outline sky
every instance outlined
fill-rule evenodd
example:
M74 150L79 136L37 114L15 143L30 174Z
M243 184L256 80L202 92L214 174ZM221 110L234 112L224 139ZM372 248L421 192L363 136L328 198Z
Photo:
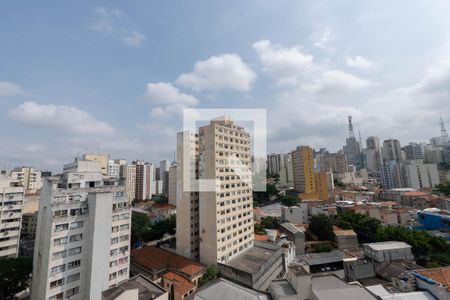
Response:
M347 115L353 116L355 129L361 132L362 139L374 135L381 139L398 138L403 145L412 142L425 142L440 134L439 119L441 113L447 127L450 127L450 2L446 0L380 1L289 1L285 0L211 1L6 1L0 2L0 168L27 165L44 170L60 171L64 163L85 152L109 153L113 158L140 159L156 162L163 159L172 160L176 144L176 133L182 129L182 111L186 108L267 108L267 152L289 152L298 145L309 145L316 148L325 147L332 151L341 149L347 135Z

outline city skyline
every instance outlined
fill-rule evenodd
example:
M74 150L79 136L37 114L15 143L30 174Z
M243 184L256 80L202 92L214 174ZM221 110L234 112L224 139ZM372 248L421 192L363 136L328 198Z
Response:
M6 59L0 62L2 73L0 80L0 137L4 142L0 147L0 167L30 165L40 169L60 171L60 165L85 152L109 153L115 157L153 161L172 159L177 133L181 128L180 108L266 108L268 112L268 152L287 152L299 145L309 145L315 148L326 147L332 151L341 150L347 136L346 116L353 115L356 134L360 128L363 139L374 134L382 140L396 138L404 145L410 142L428 142L429 138L439 135L439 116L441 112L447 127L450 116L450 75L448 2L438 1L432 7L421 1L410 2L407 12L401 4L335 4L325 1L309 4L301 4L290 1L280 3L202 3L202 11L195 8L201 4L161 4L138 2L126 6L117 1L98 5L80 3L46 5L12 3L3 3L0 52Z

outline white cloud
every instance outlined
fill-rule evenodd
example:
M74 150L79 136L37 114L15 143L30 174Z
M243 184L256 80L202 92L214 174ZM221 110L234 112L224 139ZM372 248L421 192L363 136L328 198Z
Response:
M223 54L219 56L213 56L206 60L196 62L194 66L194 70L190 73L181 74L178 78L176 82L181 85L197 91L204 90L220 90L227 89L245 91L250 90L252 84L256 78L256 74L246 65L238 55L234 54Z
M274 45L268 40L262 40L253 44L253 48L257 53L263 66L263 70L277 78L279 83L291 82L295 82L297 78L301 77L301 76L314 68L313 57L312 55L305 54L300 46L296 46L291 48Z
M33 102L25 102L9 112L9 117L14 120L21 123L32 126L49 128L61 132L82 135L110 135L115 132L115 129L107 123L97 120L88 113L71 106L59 106L51 104L40 104Z
M21 95L25 95L27 94L25 90L20 86L14 83L6 81L0 81L0 97L11 97Z
M322 50L329 52L334 52L336 49L330 45L330 44L333 39L333 35L331 29L327 27L326 27L314 32L310 37L313 43L313 45Z
M115 37L123 41L127 45L131 47L139 47L145 42L146 38L144 34L135 29L126 13L118 9L114 8L97 7L94 12L95 14L95 21L91 24L90 28L93 30L108 36Z
M354 67L363 69L367 69L373 67L374 63L369 60L361 56L357 56L353 57L348 56L347 58L346 56L346 64L351 67Z
M303 89L308 92L334 92L339 91L343 92L352 91L364 88L370 85L369 81L358 77L340 70L327 70L317 79L311 83L302 84Z
M167 117L174 114L180 114L183 108L196 106L200 101L195 97L191 95L181 92L178 88L173 86L171 83L163 82L157 83L148 83L145 98L150 102L154 104L161 104L162 106L155 107L151 110L150 115L157 118L162 118Z

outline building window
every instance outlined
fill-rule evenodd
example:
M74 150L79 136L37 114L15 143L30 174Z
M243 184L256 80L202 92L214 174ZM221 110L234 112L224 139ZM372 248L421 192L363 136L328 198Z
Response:
M54 239L54 246L58 246L60 245L67 244L68 242L68 237L64 237L60 238Z
M80 273L75 273L77 274L73 274L69 276L67 276L66 282L68 283L76 281L80 279Z
M61 265L55 267L52 267L51 272L52 275L66 271L65 270L65 264Z
M75 248L69 249L69 256L76 255L81 253L81 247L77 247Z
M81 264L81 260L74 260L76 261L69 262L68 265L68 269L73 269L79 267Z
M77 287L70 289L66 291L66 297L68 298L73 296L79 293L79 288L77 285Z
M70 242L74 242L81 241L82 239L82 234L78 234L70 236Z
M53 260L59 259L61 258L65 258L67 255L67 251L65 250L63 251L61 251L53 253L52 258L53 256Z
M54 230L55 232L59 232L64 231L69 229L69 224L67 223L63 224L61 224L55 225L55 229Z
M63 278L61 279L50 282L50 288L52 289L57 287L60 286L64 285L64 280Z
M62 300L63 298L63 292L62 292L58 294L48 298L50 300Z

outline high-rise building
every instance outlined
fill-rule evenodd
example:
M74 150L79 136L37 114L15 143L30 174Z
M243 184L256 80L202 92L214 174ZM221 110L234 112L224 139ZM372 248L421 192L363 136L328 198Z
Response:
M421 161L410 161L409 163L404 165L407 187L414 188L419 190L425 188L433 188L440 183L439 172L436 164L425 164Z
M371 150L381 151L381 147L379 138L375 136L371 136L366 139L366 145L367 149L373 149Z
M112 176L119 177L120 175L120 171L121 167L120 162L116 160L110 160L112 159L108 160L108 164L107 173L108 176Z
M24 197L24 187L16 187L14 182L5 175L0 175L0 208L1 212L0 217L0 259L6 257L17 257L19 248L21 226Z
M129 164L125 166L122 169L121 173L124 174L120 177L125 178L125 189L127 198L129 203L131 203L135 200L136 196L136 165L131 164L130 166Z
M198 246L200 262L208 265L220 262L226 262L253 246L254 233L253 224L253 209L250 141L250 135L227 116L210 120L210 124L199 128L198 137L188 132L180 133L178 137L178 160L177 171L180 181L177 203L177 249L180 254L191 256L190 250L195 253ZM195 198L195 191L186 192L186 176L190 176L191 184L198 176L202 190L198 192L199 202ZM178 237L182 239L183 245L192 244L187 246L188 250L184 249L182 245L178 246ZM198 218L198 241L197 239L194 224ZM182 237L192 232L192 237ZM190 170L184 169L187 165L191 166ZM198 216L195 209L198 205ZM203 190L204 186L211 189ZM207 184L214 181L216 184ZM183 148L188 150L183 153ZM182 215L187 213L187 217Z
M168 195L169 183L169 176L170 162L167 160L162 160L164 161L160 161L160 174L162 183L160 184L162 185L161 194L165 195L166 196Z
M152 186L154 181L154 174L155 174L153 165L151 163L147 163L142 161L134 161L133 164L136 168L136 176L135 199L137 201L142 201L147 199L151 199L151 195L153 194L152 190Z
M280 174L280 159L279 155L275 153L272 153L267 155L268 173L271 176Z
M425 143L421 143L411 142L403 148L405 155L406 160L420 160L424 159L425 154L426 144Z
M346 144L343 148L343 150L346 156L346 158L348 165L352 165L355 166L356 170L359 170L364 167L363 165L361 151L361 146L360 144L355 137L352 121L352 117L348 115L348 124L349 136L346 140Z
M41 172L37 171L30 167L19 167L13 169L10 173L11 180L18 181L20 186L24 187L26 193L33 193L42 188Z
M342 150L336 153L325 153L320 155L319 158L319 167L320 171L324 172L331 171L334 173L344 173L348 171L347 161L346 160L346 156L343 152Z
M176 222L176 248L178 254L191 259L199 260L199 187L198 183L199 175L199 142L198 133L187 131L178 133L177 138L177 165L176 170L177 174L176 185L176 205L177 209Z
M300 200L328 200L328 178L326 172L315 172L313 149L307 146L300 146L291 152L294 184L294 190L299 193Z
M295 150L291 152L293 166L294 184L294 191L304 194L311 194L316 192L315 178L314 171L314 162L313 149L307 146L298 146Z
M283 153L281 154L280 155L280 159L281 163L279 183L282 185L292 185L293 183L293 169L292 162L291 153Z
M76 159L73 163L65 165L62 175L46 178L41 197L39 208L34 257L34 264L32 280L31 299L101 299L102 291L129 279L129 258L131 215L124 187L118 185L118 179L110 177L104 177L98 161L92 161Z
M367 138L366 143L367 148L364 151L365 156L366 160L366 168L370 171L379 171L382 165L383 160L382 155L381 147L379 138L375 136L371 136Z
M175 206L177 205L177 165L178 164L174 163L170 166L168 173L168 203Z
M390 140L385 140L383 143L383 160L386 161L396 161L398 162L403 161L402 152L401 148L400 143L397 139L388 139Z
M403 172L402 163L395 160L385 161L382 166L380 170L381 180L382 184L385 189L402 188L406 187L406 180Z

